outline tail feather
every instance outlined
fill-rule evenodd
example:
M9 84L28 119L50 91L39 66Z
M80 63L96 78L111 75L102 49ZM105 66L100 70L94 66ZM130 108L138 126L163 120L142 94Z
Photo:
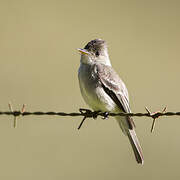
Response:
M134 127L132 128L134 129L129 129L126 119L121 117L122 118L117 117L117 119L116 117L117 121L121 128L124 134L127 135L133 150L137 163L142 164L144 163L144 160L141 147L135 132Z
M134 128L133 130L129 130L127 133L128 137L134 153L137 163L139 163L143 165L144 161L144 160L141 147L137 137Z

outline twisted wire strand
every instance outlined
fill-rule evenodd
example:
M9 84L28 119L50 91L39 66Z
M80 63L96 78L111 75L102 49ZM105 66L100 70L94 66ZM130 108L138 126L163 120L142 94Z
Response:
M46 115L59 116L69 116L71 117L82 116L90 118L93 118L96 114L96 118L98 116L104 117L105 115L104 113L100 112L94 112L90 110L86 109L88 110L84 110L84 112L73 112L69 113L63 112L55 112L51 111L47 112L40 111L32 112L24 111L26 112L16 111L0 111L0 115L5 115L22 116L27 116L31 115L40 116ZM111 113L111 112L107 115L112 117L117 116L129 116L144 117L142 116L150 117L154 118L156 115L156 118L162 116L180 116L180 112L157 112L152 114L150 113Z
M66 116L74 117L79 116L83 117L83 118L79 126L78 125L78 130L79 130L86 119L87 118L92 118L94 119L100 116L104 119L106 119L110 116L129 116L144 117L142 116L150 117L154 120L153 121L151 128L151 132L153 132L155 126L155 122L158 117L163 116L180 116L180 112L166 112L167 107L166 107L161 111L154 112L152 113L146 106L145 108L147 112L148 113L116 113L108 112L92 111L88 109L79 109L79 112L72 112L68 113L64 112L56 112L52 111L46 112L41 111L31 112L25 111L25 104L23 104L22 109L18 111L14 111L12 107L11 103L8 104L9 108L9 111L0 111L0 115L10 115L14 116L14 120L13 127L16 128L17 124L17 117L22 116L27 116L31 115L40 116L48 115L55 116Z

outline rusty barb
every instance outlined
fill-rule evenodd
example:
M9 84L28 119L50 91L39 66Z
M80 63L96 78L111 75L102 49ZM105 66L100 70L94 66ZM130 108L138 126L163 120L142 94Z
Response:
M151 133L154 131L156 120L159 116L162 116L162 114L165 114L167 107L164 107L162 111L151 112L146 106L145 108L146 110L149 115L149 116L153 118L153 120L151 128Z
M22 115L25 111L25 104L23 104L22 109L19 111L14 111L12 105L10 101L8 104L9 109L12 114L13 115L14 115L13 127L16 128L17 126L17 117L22 116Z
M16 128L17 126L17 118L21 116L26 116L30 115L41 116L47 115L52 116L66 116L77 117L75 116L83 117L83 118L79 126L78 127L79 130L87 118L91 118L95 119L99 116L103 119L108 119L109 116L115 117L116 116L120 116L145 117L149 117L153 119L153 122L151 128L151 132L153 132L157 118L158 118L161 116L180 116L180 112L166 112L167 107L163 108L163 110L162 111L152 112L146 107L145 108L147 112L145 113L122 113L124 112L119 113L105 112L96 111L92 111L88 109L79 109L79 112L73 112L69 113L63 112L55 112L51 111L47 112L40 111L30 112L25 111L25 105L24 103L20 111L14 111L12 106L10 102L8 105L9 107L9 111L0 111L0 115L12 115L14 116L13 127Z
M147 116L152 118L153 120L151 128L151 133L154 131L156 120L158 117L165 115L167 107L164 107L162 111L151 112L146 106L145 108L147 112L147 114L139 113L118 113L118 114L107 112L102 113L101 111L94 111L94 112L88 109L79 109L80 112L84 117L79 126L78 125L78 130L80 129L86 119L87 118L91 118L95 119L98 117L96 116L101 116L103 120L104 119L108 119L110 115L111 116L119 116L117 115L122 116ZM169 114L171 114L170 112Z

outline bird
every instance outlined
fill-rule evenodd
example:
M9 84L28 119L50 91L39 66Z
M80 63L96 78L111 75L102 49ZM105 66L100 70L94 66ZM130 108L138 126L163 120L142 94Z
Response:
M120 113L120 112L131 113L129 102L129 98L128 91L124 83L116 72L112 67L108 52L107 44L105 40L99 39L94 39L87 43L84 48L79 48L78 50L80 54L80 65L78 71L78 75L80 90L83 98L87 105L95 111L107 112ZM135 130L135 124L131 116L115 116L116 119L122 131L128 138L132 147L137 163L142 164L144 163L143 153L138 139Z

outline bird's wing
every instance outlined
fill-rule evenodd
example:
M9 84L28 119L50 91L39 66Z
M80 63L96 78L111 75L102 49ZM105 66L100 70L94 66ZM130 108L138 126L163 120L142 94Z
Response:
M129 98L127 89L125 85L118 75L113 69L111 66L103 65L104 64L100 64L96 66L97 68L97 70L98 78L104 90L111 98L116 104L119 108L121 110L127 113L129 113L131 112L129 104ZM133 129L133 128L135 125L132 118L131 117L127 117L129 118L126 118L128 126L129 126L128 129Z

